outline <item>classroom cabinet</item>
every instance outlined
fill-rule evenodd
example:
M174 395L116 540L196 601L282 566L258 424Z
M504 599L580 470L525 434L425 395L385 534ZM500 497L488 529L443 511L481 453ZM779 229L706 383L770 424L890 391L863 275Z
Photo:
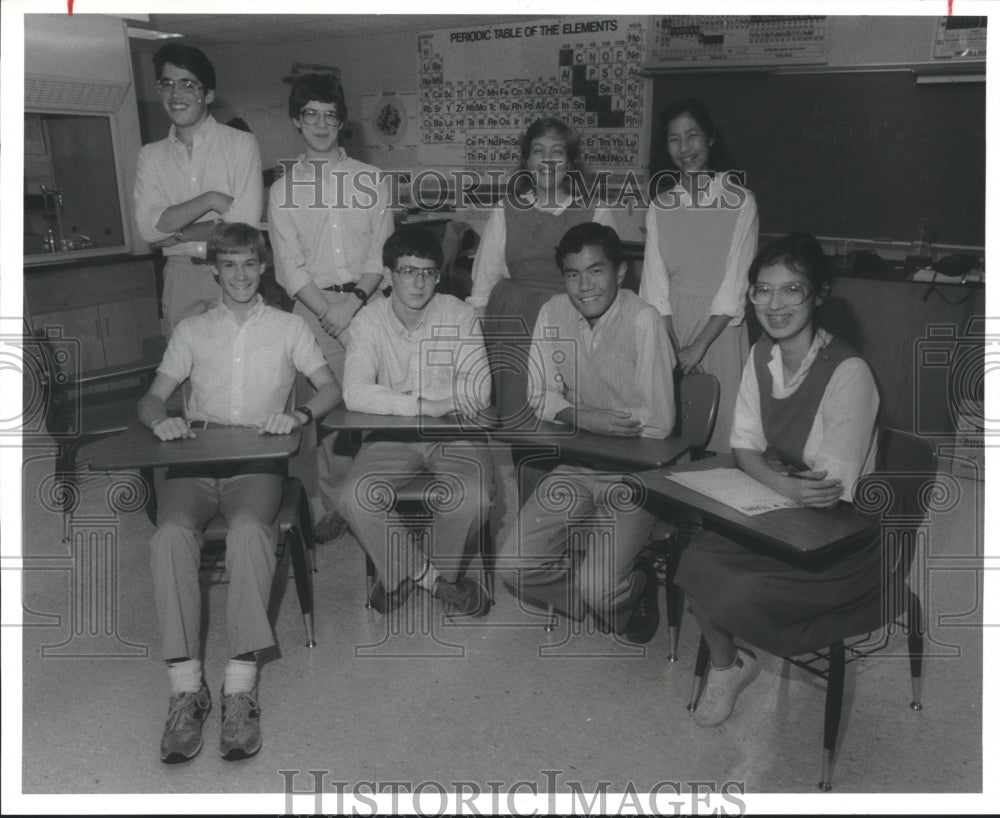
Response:
M25 297L29 320L33 331L64 339L66 343L59 348L65 351L56 357L55 366L70 375L84 374L143 360L149 340L162 335L152 260L147 257L130 258L65 265L56 265L41 270L34 268L25 275ZM102 385L86 387L85 394L98 394L123 385L119 382L113 386Z

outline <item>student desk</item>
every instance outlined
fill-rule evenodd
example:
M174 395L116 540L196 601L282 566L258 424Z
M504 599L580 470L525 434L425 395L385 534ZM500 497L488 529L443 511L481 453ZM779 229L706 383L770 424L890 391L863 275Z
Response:
M287 459L297 452L302 434L298 430L286 435L260 434L255 427L213 427L206 429L193 428L196 437L162 442L146 426L136 423L123 432L96 442L87 447L90 469L94 471L110 471L134 468L144 469L185 465L231 463L260 459Z
M262 459L286 460L298 451L302 433L297 430L285 435L260 434L255 427L217 426L199 429L197 422L191 427L197 437L162 442L145 426L135 423L123 432L92 444L88 449L90 470L110 471L137 468L150 487L145 509L151 521L156 525L156 497L151 470L161 467L207 464L223 464ZM279 532L290 552L295 583L306 634L306 647L314 647L313 596L306 551L313 548L308 502L299 481L286 479L276 522ZM208 523L204 535L206 540L222 540L229 525L219 514Z
M665 479L665 475L674 472L736 467L732 455L721 455L681 466L644 471L636 475L651 493L671 504L683 506L699 513L723 530L765 545L776 551L797 556L813 556L865 540L878 528L878 517L863 514L850 505L842 503L830 509L802 508L779 509L754 516L750 516L673 481Z
M339 406L327 414L320 423L321 429L327 431L343 431L355 434L374 431L383 432L400 432L425 434L432 437L447 436L481 436L497 424L488 417L484 418L482 424L463 418L456 414L452 414L441 417L433 417L422 415L409 416L387 415L351 411Z
M530 428L505 430L488 417L480 424L454 415L441 417L381 415L350 411L340 407L330 412L320 424L325 430L357 433L371 431L418 433L430 437L474 437L486 435L491 442L550 449L559 457L574 460L596 468L651 469L672 464L688 450L689 445L674 437L661 439L638 437L613 437L577 430L561 424L541 422Z
M498 430L491 433L491 438L499 442L557 449L560 459L571 460L594 468L651 469L667 466L675 462L689 450L689 444L676 437L659 438L607 436L581 430L574 430L562 424L540 421L534 429Z

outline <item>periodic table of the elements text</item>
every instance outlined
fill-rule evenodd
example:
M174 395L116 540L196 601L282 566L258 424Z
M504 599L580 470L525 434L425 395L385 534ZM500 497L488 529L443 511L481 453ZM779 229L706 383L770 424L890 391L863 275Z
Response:
M517 136L541 117L557 117L580 131L584 162L591 169L627 170L641 165L640 141L644 124L642 79L643 29L641 19L576 19L507 23L468 30L456 29L422 33L417 37L420 60L420 145L417 152L422 165L510 168L518 163Z

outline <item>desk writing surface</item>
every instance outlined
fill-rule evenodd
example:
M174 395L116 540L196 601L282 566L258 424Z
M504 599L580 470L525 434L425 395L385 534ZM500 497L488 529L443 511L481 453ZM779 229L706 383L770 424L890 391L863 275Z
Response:
M649 491L670 502L690 508L708 517L720 527L781 550L801 555L823 552L869 536L877 526L877 518L863 514L850 505L844 504L828 509L802 507L776 510L755 516L749 516L671 480L665 479L666 474L680 471L735 467L735 462L731 455L721 455L681 466L655 469L636 474Z
M476 436L488 431L490 439L496 442L554 448L562 455L568 455L599 468L613 467L647 469L668 465L674 462L688 450L689 446L676 438L616 437L575 430L566 425L541 421L521 429L499 429L489 416L484 418L482 425L453 415L442 417L381 415L350 411L340 407L328 413L322 422L322 428L333 431L382 431L415 432L432 435Z
M377 414L351 411L343 407L338 407L327 414L321 422L323 428L330 431L383 431L418 432L432 434L481 434L496 423L488 417L484 417L481 423L463 418L456 414L451 414L441 417L433 417L425 415L406 416Z
M628 468L648 469L666 466L673 463L689 449L689 445L674 437L660 438L607 436L581 430L575 430L563 424L540 422L534 428L513 430L498 430L491 436L498 441L557 448L561 456L570 456L576 459L591 460L596 469L612 465Z
M120 434L100 440L86 447L90 469L95 471L189 465L209 463L233 463L258 459L287 459L299 449L301 435L298 430L286 435L260 434L255 427L238 427L199 429L194 430L196 437L165 442L158 439L150 429L136 423Z

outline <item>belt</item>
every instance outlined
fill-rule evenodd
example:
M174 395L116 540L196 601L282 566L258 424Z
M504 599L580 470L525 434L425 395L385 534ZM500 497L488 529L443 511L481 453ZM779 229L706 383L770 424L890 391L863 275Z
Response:
M224 429L241 428L231 424L216 422L205 420L193 420L188 422L189 428L196 430Z
M349 282L345 284L337 284L322 288L321 289L325 291L330 291L340 293L346 293L353 292L356 288L356 282Z

